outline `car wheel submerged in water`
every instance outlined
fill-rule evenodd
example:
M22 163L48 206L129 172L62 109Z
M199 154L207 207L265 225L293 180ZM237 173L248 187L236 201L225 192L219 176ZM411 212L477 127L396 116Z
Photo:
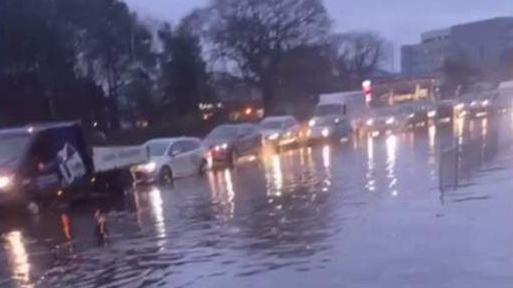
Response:
M160 172L159 175L158 181L160 185L167 186L172 184L173 182L173 175L172 171L169 167L165 166L167 167L163 167Z

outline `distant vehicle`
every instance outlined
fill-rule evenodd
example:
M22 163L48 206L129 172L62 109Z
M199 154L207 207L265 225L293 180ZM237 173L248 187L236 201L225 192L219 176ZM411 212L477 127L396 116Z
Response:
M437 111L436 120L436 124L440 125L443 124L452 123L455 118L463 117L465 114L465 104L456 100L444 100L439 102L436 109Z
M489 116L493 111L493 103L496 92L485 91L487 92L471 93L465 94L461 97L463 102L465 103L466 115L472 118L480 118Z
M435 123L437 115L437 110L434 104L430 102L419 102L421 103L404 104L400 106L401 115L395 118L399 118L399 125L406 129L413 129L427 127L431 123Z
M260 125L261 131L264 141L265 145L270 145L275 147L279 147L298 143L300 139L300 135L301 129L299 124L297 120L292 116L278 116L276 117L268 117L261 121Z
M355 119L362 116L365 112L365 97L363 92L357 91L355 92L346 92L320 95L318 104L315 110L314 115L309 122L310 131L309 136L310 140L315 140L331 138L341 138L348 137L353 131L353 127L351 123L351 118Z
M153 139L142 145L148 149L150 156L150 161L146 163L133 168L133 172L136 183L158 183L162 185L167 185L172 183L174 179L202 174L208 167L208 163L206 157L206 151L203 147L201 140L197 138L183 137L177 138L169 138Z
M214 166L219 163L222 163L232 165L236 164L239 158L243 156L259 154L261 152L262 144L262 136L257 125L244 123L242 124L236 124L222 125L217 127L205 138L204 143L205 147L207 147L210 158Z
M397 131L401 126L401 122L398 118L398 109L393 107L385 107L381 108L373 109L368 117L366 121L366 131L373 136L378 136L387 133L391 133Z
M139 146L115 147L90 147L86 141L81 124L74 122L50 123L19 128L0 130L0 203L27 204L31 202L35 203L46 198L54 198L69 201L88 197L92 192L109 193L119 193L132 184L132 179L129 171L130 167L147 161L148 157L146 150Z

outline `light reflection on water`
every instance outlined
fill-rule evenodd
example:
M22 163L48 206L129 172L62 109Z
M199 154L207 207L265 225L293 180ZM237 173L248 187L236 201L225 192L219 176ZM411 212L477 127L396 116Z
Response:
M31 267L28 256L27 251L25 247L25 240L21 231L13 231L5 235L5 248L7 252L9 264L13 271L13 279L15 280L19 287L35 287L31 284L30 271Z
M257 282L257 276L270 271L290 267L308 270L315 266L327 265L335 255L330 254L341 238L348 222L372 201L379 201L378 193L364 193L379 189L394 197L416 196L416 186L428 187L434 180L430 177L412 178L410 172L412 167L427 174L433 166L431 162L440 133L451 137L453 131L439 131L430 127L426 135L415 138L414 133L374 138L368 136L366 145L361 147L329 145L302 148L266 155L261 162L250 162L233 169L225 169L209 172L205 179L196 178L177 181L175 188L150 190L147 194L146 207L152 213L139 213L138 218L151 217L158 235L166 234L168 241L157 245L165 248L155 252L145 236L136 239L126 232L124 239L114 244L116 252L103 257L91 256L87 260L95 264L92 270L100 272L103 268L95 263L114 263L112 271L124 271L140 273L169 274L167 278L180 277L191 287L196 286L194 280L207 281L212 273L224 278L251 277ZM79 283L82 276L90 272L84 269L71 278ZM132 247L145 244L146 249L126 248L125 242L135 241ZM64 287L71 282L60 283L57 276L52 287ZM122 230L125 223L121 222L115 229ZM144 204L137 204L137 210L144 210ZM233 287L242 287L235 279ZM172 281L161 285L168 288ZM415 155L415 160L403 159ZM178 209L182 213L168 213Z
M488 118L483 118L481 122L481 132L482 132L481 134L484 139L488 134Z
M395 174L396 166L397 155L398 145L398 139L396 135L389 135L386 140L387 162L386 166L387 176L388 180L389 178L389 183L388 187L393 190L391 192L393 196L398 196L397 183L398 179L397 179Z
M216 171L208 173L209 186L212 193L212 202L218 204L221 208L223 216L219 218L224 218L224 220L233 219L235 212L235 191L233 179L233 173L230 169L226 169L221 171Z
M376 190L375 183L376 185L376 181L374 178L375 161L374 160L374 141L375 141L373 137L369 136L367 139L367 168L366 177L367 181L366 188L370 191L372 192Z

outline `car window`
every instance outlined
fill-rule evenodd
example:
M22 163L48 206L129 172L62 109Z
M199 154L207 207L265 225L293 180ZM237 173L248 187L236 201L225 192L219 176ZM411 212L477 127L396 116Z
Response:
M147 146L149 150L151 156L155 157L164 156L169 146L169 143L167 142L162 142L158 141L160 142L151 142L147 144Z
M45 164L55 160L56 155L57 151L55 150L54 143L53 139L46 133L41 133L36 139L32 147L32 155L37 162L40 163Z
M182 143L183 148L183 152L190 152L199 149L200 145L199 142L192 140L187 140Z
M294 126L295 124L296 126L296 121L293 119L287 119L286 122L285 126L287 127L285 128L289 128Z
M256 128L250 125L244 125L243 127L242 125L239 131L239 135L245 136L249 136L255 133L256 132Z
M183 141L180 141L173 143L171 147L168 152L168 156L176 156L176 155L184 153L185 149L185 144L184 146Z
M282 121L272 120L268 121L264 121L261 125L262 128L267 129L280 129L284 126Z
M8 162L10 160L19 158L23 152L30 141L30 137L26 135L20 135L18 136L3 136L0 142L0 163Z

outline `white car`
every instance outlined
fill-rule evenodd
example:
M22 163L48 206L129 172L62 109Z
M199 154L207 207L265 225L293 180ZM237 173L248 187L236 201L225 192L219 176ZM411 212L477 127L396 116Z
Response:
M143 145L149 150L150 156L150 162L136 167L133 170L134 177L137 183L152 183L156 182L165 185L172 183L174 179L192 176L202 174L208 167L206 155L206 151L203 146L201 140L197 138L181 137L179 138L168 138L154 139L147 142Z
M263 137L265 143L275 146L283 146L296 143L299 141L300 127L299 123L294 117L290 116L277 116L275 117L268 117L262 120L260 124L261 133Z

